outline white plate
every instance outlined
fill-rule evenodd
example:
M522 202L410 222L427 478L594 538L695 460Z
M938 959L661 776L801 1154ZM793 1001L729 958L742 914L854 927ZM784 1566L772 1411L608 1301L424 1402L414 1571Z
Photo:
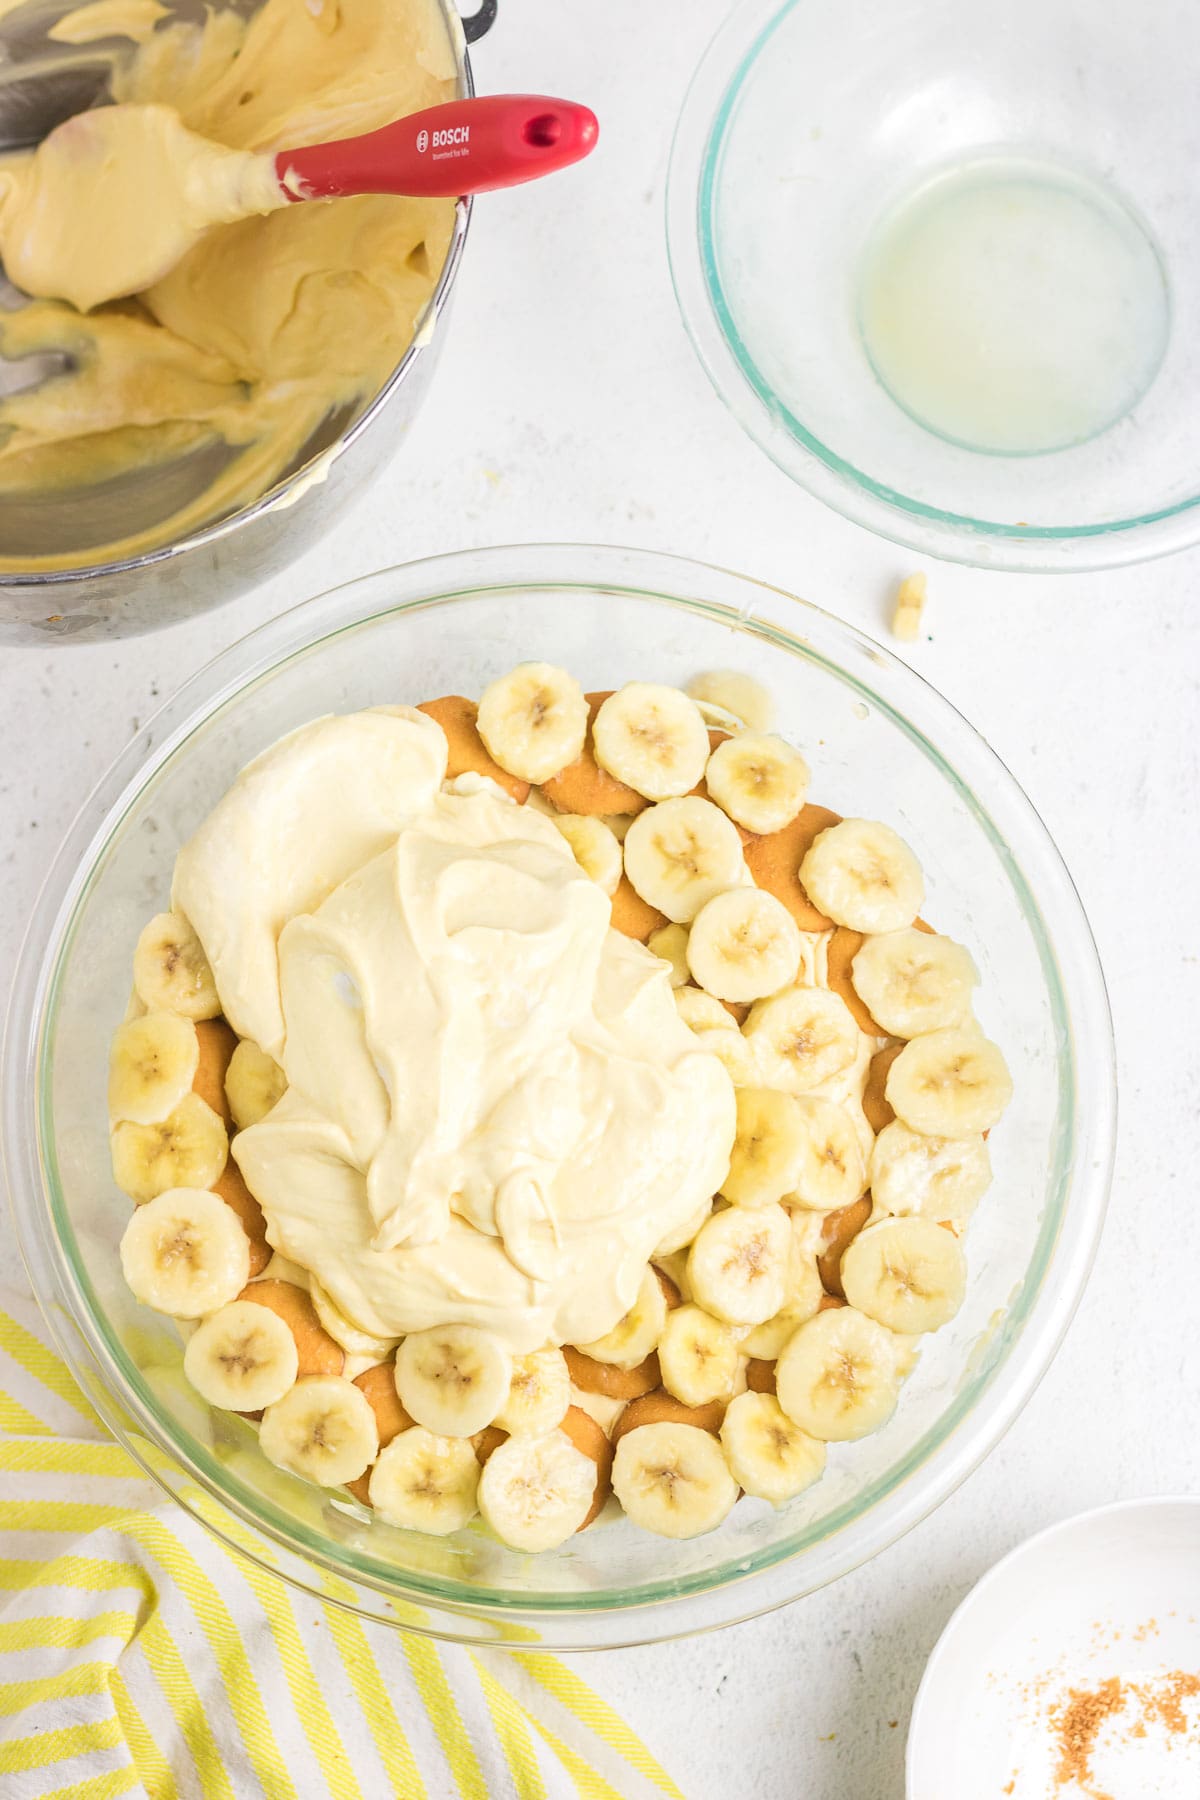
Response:
M907 1748L908 1800L1086 1800L1196 1800L1200 1793L1200 1694L1182 1699L1184 1730L1168 1730L1160 1716L1126 1688L1123 1708L1101 1727L1092 1750L1090 1782L1062 1778L1061 1743L1051 1716L1070 1689L1091 1692L1111 1677L1138 1684L1152 1699L1166 1691L1165 1675L1180 1670L1200 1675L1200 1500L1166 1497L1112 1505L1062 1522L1019 1546L984 1577L955 1612L930 1658L913 1708Z

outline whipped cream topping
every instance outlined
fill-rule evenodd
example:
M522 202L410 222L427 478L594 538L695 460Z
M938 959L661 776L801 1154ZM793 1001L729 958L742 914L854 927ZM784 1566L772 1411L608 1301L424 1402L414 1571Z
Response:
M304 726L247 767L178 858L173 901L190 918L209 956L227 1018L282 1061L290 1088L266 1119L237 1135L232 1152L265 1213L273 1246L318 1277L335 1302L362 1329L385 1337L452 1321L483 1325L523 1352L546 1342L586 1342L605 1333L633 1302L646 1260L723 1182L735 1128L732 1082L677 1016L664 963L611 929L609 901L581 870L552 822L475 776L444 785L446 740L435 722L406 708L385 708Z

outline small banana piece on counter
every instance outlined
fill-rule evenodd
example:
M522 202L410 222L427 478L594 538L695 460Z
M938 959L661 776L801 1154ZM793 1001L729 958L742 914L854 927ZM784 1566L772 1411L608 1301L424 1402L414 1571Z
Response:
M258 1439L264 1455L276 1465L320 1486L339 1487L361 1476L378 1455L379 1445L375 1413L363 1392L343 1376L315 1376L302 1378L278 1401L264 1410Z
M191 1089L199 1061L199 1045L194 1023L181 1015L159 1011L149 1011L117 1028L111 1044L109 1061L108 1104L110 1122L128 1121L138 1125L153 1125L165 1119Z
M1012 1097L1012 1081L1000 1049L974 1029L948 1028L910 1039L888 1070L885 1087L886 1098L896 1114L912 1130L927 1136L961 1137L986 1131L997 1123Z
M788 1216L780 1205L729 1208L713 1214L694 1239L688 1258L688 1279L697 1302L715 1317L735 1325L760 1325L779 1311L785 1301L791 1245L791 1229Z
M508 1397L512 1376L512 1356L506 1346L489 1332L473 1326L459 1325L422 1330L408 1335L398 1347L395 1362L395 1380L399 1399L412 1418L438 1436L470 1437L493 1422Z
M497 1537L514 1548L530 1552L554 1549L580 1530L590 1514L597 1483L597 1463L562 1430L556 1429L535 1436L511 1436L490 1455L479 1479L478 1504L484 1520Z
M695 1304L683 1304L669 1313L658 1349L662 1383L669 1393L688 1406L698 1406L732 1394L738 1370L738 1341L733 1329Z
M738 824L760 836L786 827L799 813L806 800L811 774L802 754L780 737L763 734L747 734L723 740L710 755L704 776L709 795Z
M807 1123L797 1098L773 1088L743 1087L736 1090L736 1133L722 1193L734 1206L755 1207L775 1203L794 1190L797 1174L808 1145Z
M922 870L913 852L892 828L879 822L848 817L818 834L800 864L799 880L815 905L837 923L868 934L891 932L911 925L925 896Z
M860 1035L852 1015L840 997L821 987L793 987L754 1004L742 1030L757 1059L762 1085L797 1095L802 1095L847 1069L858 1054Z
M216 1017L222 1012L212 970L197 934L182 913L164 912L151 919L140 933L133 957L134 988L148 1010L173 1012L196 1022Z
M609 696L598 709L591 733L596 762L616 779L653 802L688 794L702 780L710 749L708 731L695 703L676 687L634 681Z
M887 1218L862 1230L847 1247L841 1262L841 1281L849 1305L894 1333L909 1335L937 1330L955 1316L965 1295L967 1262L956 1236L931 1220L918 1217Z
M207 1316L187 1342L183 1369L192 1386L208 1404L240 1412L256 1412L281 1400L298 1378L298 1356L295 1341L285 1322L273 1311L236 1299Z
M935 1221L968 1219L991 1184L992 1174L987 1145L981 1133L957 1138L931 1137L914 1132L900 1120L892 1121L876 1137L870 1160L870 1187L877 1212L893 1215L922 1215Z
M480 697L475 726L490 756L509 774L533 783L547 780L575 761L583 751L588 727L588 707L578 683L566 671L545 663L528 662L489 684Z
M587 876L610 898L615 893L622 874L622 846L610 827L594 815L561 813L553 815L553 823L569 845L577 863Z
M774 721L775 709L773 696L765 686L753 677L738 671L718 670L702 672L686 683L686 693L698 703L708 703L733 716L743 728L755 732L768 732Z
M613 1490L631 1521L656 1534L677 1539L691 1538L715 1529L729 1516L739 1490L720 1444L711 1433L692 1425L663 1422L642 1425L622 1435L616 1449L612 1475Z
M112 1169L117 1185L139 1205L175 1188L208 1188L220 1178L228 1156L228 1139L222 1121L197 1094L190 1092L160 1121L142 1126L126 1120L117 1124L111 1135Z
M858 1133L847 1108L812 1095L790 1097L798 1113L800 1145L793 1167L791 1186L783 1198L810 1211L829 1212L850 1205L862 1195L866 1184L866 1173Z
M890 1331L849 1305L819 1312L792 1335L776 1362L776 1392L781 1409L806 1433L823 1441L854 1441L880 1428L892 1415L899 1395L900 1379L896 1349Z
M670 983L673 989L678 989L690 983L691 976L686 954L688 935L686 928L682 924L670 923L651 933L646 945L651 953L670 965Z
M245 1129L261 1121L270 1112L286 1090L287 1083L284 1071L277 1062L250 1039L242 1039L234 1050L225 1075L225 1092L231 1115L238 1129Z
M854 989L884 1033L907 1039L958 1024L969 1014L978 973L968 950L947 937L908 928L866 938L850 966Z
M157 1310L178 1318L199 1319L234 1300L249 1279L250 1243L235 1213L216 1194L187 1187L166 1190L136 1209L125 1228L119 1247L124 1278L137 1298Z
M739 1002L763 999L790 985L797 977L801 953L800 933L788 910L773 896L751 885L732 887L708 900L693 919L687 946L687 964L699 985L718 999Z
M773 1394L747 1391L737 1396L728 1407L719 1433L733 1478L748 1495L779 1505L795 1497L819 1479L825 1469L826 1443L809 1435L786 1415Z
M703 798L689 794L681 798L668 799L646 809L632 821L623 843L625 875L640 898L675 924L689 924L709 899L744 880L745 866L738 829L720 808Z
M418 1425L396 1435L381 1451L371 1471L368 1487L369 1502L378 1517L389 1525L445 1536L467 1525L477 1512L477 1494L481 1469L469 1438L439 1436Z
M642 1274L634 1304L610 1331L597 1340L576 1346L582 1353L596 1361L629 1371L639 1366L658 1344L666 1324L667 1302L654 1268L648 1264Z
M562 1423L570 1405L570 1373L561 1349L552 1346L514 1359L509 1392L493 1423L512 1436L540 1435L554 1429Z

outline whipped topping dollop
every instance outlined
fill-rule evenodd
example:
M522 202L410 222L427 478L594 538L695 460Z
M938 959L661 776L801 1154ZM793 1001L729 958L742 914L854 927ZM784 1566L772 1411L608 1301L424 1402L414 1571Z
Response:
M445 784L446 740L435 722L408 708L383 708L305 725L248 766L178 857L173 896L207 949L226 1017L284 1064L289 1089L266 1119L237 1135L232 1152L266 1215L273 1247L318 1276L333 1299L361 1329L384 1337L449 1322L483 1325L520 1350L602 1336L633 1302L644 1263L721 1186L736 1126L731 1079L676 1015L665 964L611 928L609 900L579 867L552 821L476 776Z

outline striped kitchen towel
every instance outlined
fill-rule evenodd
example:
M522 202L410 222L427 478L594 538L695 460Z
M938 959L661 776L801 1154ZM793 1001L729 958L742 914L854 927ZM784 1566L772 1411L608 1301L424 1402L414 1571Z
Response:
M683 1796L637 1736L568 1666L548 1654L472 1651L359 1619L352 1612L305 1596L226 1546L171 1501L112 1439L56 1354L32 1300L0 1292L0 1795L10 1800L329 1800L649 1800Z

